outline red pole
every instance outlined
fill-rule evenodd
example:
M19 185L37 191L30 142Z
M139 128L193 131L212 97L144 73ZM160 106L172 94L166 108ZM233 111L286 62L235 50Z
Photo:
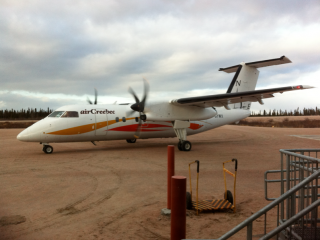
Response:
M186 237L186 177L182 176L173 176L172 179L172 198L171 219L171 240L178 240L185 239Z
M168 145L167 150L168 165L167 178L167 209L171 209L171 177L175 175L175 166L174 161L175 163L174 152L174 146L172 145Z

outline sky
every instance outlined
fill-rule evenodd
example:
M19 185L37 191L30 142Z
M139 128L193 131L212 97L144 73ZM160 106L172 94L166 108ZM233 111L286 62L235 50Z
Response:
M320 0L309 1L287 0L248 0L244 1L180 0L141 0L129 1L119 0L91 1L63 0L50 1L36 0L0 0L0 109L43 108L55 109L64 105L77 104L87 104L87 97L94 100L94 87L98 92L98 103L112 103L135 102L127 90L130 85L140 97L143 93L143 77L148 80L150 87L148 101L170 100L185 97L219 94L226 92L234 74L229 74L217 70L244 62L250 62L281 57L285 54L293 63L259 69L260 73L256 89L300 85L312 85L314 89L275 94L275 98L264 100L264 106L254 102L250 110L277 109L285 110L320 107Z

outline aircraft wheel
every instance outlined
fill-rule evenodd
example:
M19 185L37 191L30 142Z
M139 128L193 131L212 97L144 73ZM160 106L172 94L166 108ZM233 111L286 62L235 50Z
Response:
M192 146L190 142L189 141L185 141L182 143L182 147L183 151L190 151Z
M188 210L192 210L192 201L190 192L186 192L186 207Z
M126 139L127 143L135 143L136 141L136 139Z
M178 149L181 151L183 151L182 146L182 142L180 140L178 143Z
M43 148L43 151L47 154L51 154L53 151L53 147L49 145L45 145Z

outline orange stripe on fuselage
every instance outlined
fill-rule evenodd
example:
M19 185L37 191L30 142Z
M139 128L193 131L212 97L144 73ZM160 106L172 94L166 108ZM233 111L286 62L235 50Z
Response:
M59 135L72 135L81 134L89 132L117 123L116 120L108 120L110 121L105 121L101 122L88 124L80 126L69 128L61 130L48 133L46 134ZM128 118L125 120L131 120L136 118ZM119 122L122 122L122 119L119 119Z
M46 134L59 135L72 135L85 133L90 132L94 130L95 130L95 123L91 124L90 124L74 127L70 128L61 130L48 133Z

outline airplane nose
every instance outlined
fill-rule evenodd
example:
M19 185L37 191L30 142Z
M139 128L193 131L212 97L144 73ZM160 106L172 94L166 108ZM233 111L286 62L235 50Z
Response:
M28 141L29 139L29 131L30 130L27 129L23 130L19 135L18 133L17 139L21 141Z

